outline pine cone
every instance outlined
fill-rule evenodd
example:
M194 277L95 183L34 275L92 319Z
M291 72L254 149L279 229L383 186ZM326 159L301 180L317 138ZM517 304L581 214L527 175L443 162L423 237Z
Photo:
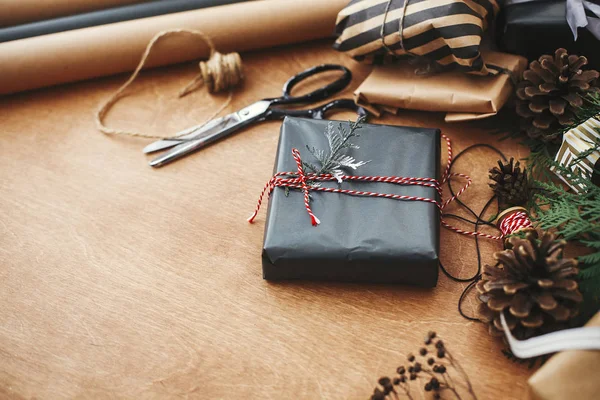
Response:
M514 162L514 158L511 157L509 163L503 163L501 159L498 162L498 167L489 170L489 177L492 181L489 185L498 197L502 208L507 208L513 206L524 206L528 202L530 194L526 168L521 169L519 161Z
M536 232L527 232L525 239L514 236L508 240L512 248L494 254L494 258L499 262L497 266L486 265L481 279L476 286L482 302L479 307L479 313L483 320L489 323L490 334L499 336L504 334L499 317L503 311L510 330L517 339L524 339L541 334L565 328L569 320L577 315L582 296L574 279L578 272L576 259L561 257L566 241L555 241L555 235L546 231L538 241Z
M539 138L546 141L560 140L560 127L569 125L574 122L575 112L583 103L583 96L589 93L598 91L594 81L600 76L596 70L582 70L581 68L587 64L587 58L582 56L568 55L565 49L561 48L555 51L554 57L550 55L542 55L538 61L533 61L523 75L523 80L518 84L516 92L518 98L516 113L523 118L523 128L531 138Z

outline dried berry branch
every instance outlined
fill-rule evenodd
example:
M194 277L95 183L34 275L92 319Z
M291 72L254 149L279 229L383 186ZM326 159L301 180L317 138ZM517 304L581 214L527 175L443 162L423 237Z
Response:
M425 346L419 349L418 355L419 361L414 354L409 354L407 366L401 365L396 371L398 375L392 378L388 377L381 377L378 382L380 386L375 388L371 400L400 399L402 394L409 400L415 399L411 393L411 382L418 380L423 390L432 393L434 399L440 399L444 392L449 392L457 399L462 400L458 387L451 376L450 369L461 375L467 390L472 399L477 399L470 381L463 368L449 351L442 340L438 338L435 332L429 332L424 342Z

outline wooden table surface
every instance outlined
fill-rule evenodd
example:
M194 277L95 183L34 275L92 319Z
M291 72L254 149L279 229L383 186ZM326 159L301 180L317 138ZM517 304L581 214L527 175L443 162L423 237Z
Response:
M306 282L271 283L262 279L260 258L265 211L253 226L245 222L272 170L280 123L275 121L258 124L195 155L158 170L150 168L141 150L149 140L101 135L95 128L93 112L126 78L120 76L3 97L0 103L0 398L225 398L368 399L380 375L392 374L409 352L417 350L426 332L435 329L462 362L480 399L523 398L527 392L528 367L511 363L501 354L502 342L488 336L486 326L463 319L457 312L457 300L465 285L441 276L433 291L403 286ZM201 121L227 97L223 95L211 97L203 89L179 100L175 93L197 72L192 64L148 71L109 116L109 125L166 135ZM228 110L235 110L259 98L277 95L283 82L294 73L321 62L343 63L352 69L356 79L344 95L348 96L370 70L331 50L327 41L243 54L247 79ZM453 139L457 151L477 142L493 143L516 158L526 155L525 149L510 141L500 142L471 124L444 124L442 115L417 112L404 112L375 122L440 128ZM470 174L476 180L464 199L478 211L490 195L486 173L498 157L482 148L459 160L455 170ZM474 240L442 229L441 259L450 271L461 276L471 275L476 267ZM483 243L484 261L489 261L500 243ZM469 297L464 306L467 313L473 313L478 300Z

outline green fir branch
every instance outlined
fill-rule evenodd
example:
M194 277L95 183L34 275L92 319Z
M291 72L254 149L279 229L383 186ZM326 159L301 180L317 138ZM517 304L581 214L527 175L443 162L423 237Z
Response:
M582 240L581 243L588 247L600 250L600 241Z
M321 167L317 168L314 164L308 163L303 161L303 168L307 169L318 175L326 174L333 175L341 184L341 177L344 169L355 169L370 162L371 161L358 161L353 157L343 153L345 149L358 149L359 147L349 141L354 137L359 137L357 130L363 127L361 125L365 118L360 116L356 122L349 121L349 129L344 128L343 124L340 122L336 131L333 122L329 122L325 133L329 146L328 150L317 149L313 146L306 146L308 150L319 163Z
M600 112L600 93L588 93L586 96L582 97L584 102L582 106L578 108L573 119L573 121L570 125L562 126L558 131L561 137L565 133L571 129L580 125L584 122L593 117L597 116Z
M580 290L583 295L581 322L585 322L600 309L600 188L594 184L577 170L573 171L571 167L596 151L600 151L600 141L596 141L591 149L582 152L569 166L563 166L553 159L558 150L558 145L528 138L524 142L532 150L526 159L534 194L530 205L533 214L532 218L538 227L545 230L552 230L560 237L569 241L576 241L593 250L591 253L577 257L580 269L578 277ZM585 103L577 114L574 124L561 128L561 135L600 113L600 94L585 96ZM572 186L582 188L577 192L571 191L558 181L555 174L558 174Z
M600 252L593 253L578 257L578 260L585 265L589 266L589 268L586 267L583 271L586 271L582 276L590 277L595 275L595 272L587 271L596 269L598 274L600 274Z
M595 315L594 314L600 310L600 292L598 288L600 288L600 264L596 264L592 265L589 265L584 268L582 268L579 274L579 289L583 296L582 310L580 318L582 324L586 322Z
M578 164L583 160L587 158L590 155L598 151L600 151L600 139L599 139L594 142L585 142L591 145L592 146L582 152L575 158L574 159L569 166L570 167L574 166ZM598 133L600 130L597 129Z

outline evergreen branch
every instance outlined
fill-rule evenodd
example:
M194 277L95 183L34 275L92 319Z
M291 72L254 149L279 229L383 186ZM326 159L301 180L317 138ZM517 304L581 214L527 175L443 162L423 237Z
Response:
M565 126L561 127L558 131L561 136L565 133L571 129L580 125L584 122L593 117L597 116L600 112L600 93L588 93L587 95L582 97L585 103L575 112L575 116L572 124Z
M303 163L303 169L306 170L308 169L312 171L313 172L317 172L318 170L318 168L311 163L305 162L303 160L302 165Z
M588 271L591 270L597 270L597 273L600 274L600 252L595 252L597 253L593 253L578 257L578 261L583 264L588 266L582 270L582 276L590 276L595 273ZM587 271L584 274L583 271Z
M580 163L581 161L585 159L590 155L598 151L600 151L600 140L596 140L595 142L589 142L587 141L585 142L593 146L583 151L575 158L574 159L569 166L570 167L574 166ZM596 131L600 133L600 129L596 129Z
M369 162L362 161L356 162L353 157L340 154L344 149L351 148L357 149L359 147L349 142L352 137L358 137L357 130L361 128L360 124L364 121L364 117L360 117L356 122L349 122L349 130L345 129L342 123L340 123L337 130L334 129L332 122L329 122L325 135L327 137L330 149L327 155L323 150L323 157L318 159L321 164L321 168L315 173L320 174L330 174L334 175L339 174L339 168L349 167L354 169Z
M356 122L349 121L349 129L345 129L341 122L336 131L333 122L329 122L324 133L327 139L329 147L328 151L316 148L313 146L306 145L306 148L309 152L319 163L321 167L318 167L313 163L302 160L302 167L304 171L309 171L317 175L332 175L341 183L341 178L344 174L343 169L355 169L370 162L371 161L358 161L353 157L343 153L344 149L358 149L359 147L350 142L350 138L359 136L356 131L362 127L361 124L367 117L359 117ZM321 184L312 181L307 183L313 187L317 187ZM286 188L286 196L289 195L289 188Z
M588 247L598 249L600 250L600 240L596 241L586 240L582 240L581 243Z
M527 160L531 184L534 190L530 206L534 214L532 218L541 229L556 231L557 235L567 240L577 241L595 251L578 257L580 271L578 276L580 289L584 298L582 305L581 322L585 323L600 307L600 188L594 184L579 171L570 169L588 156L600 150L600 141L596 141L591 148L581 153L567 167L553 160L559 146L528 138L524 142L530 147L531 152ZM594 94L585 97L584 105L577 114L573 125L562 127L560 133L563 134L600 113L600 94ZM560 175L571 186L580 188L578 193L567 190L562 183L557 183L555 173Z
M597 289L600 288L600 264L593 265L581 270L579 276L580 280L579 284L579 288L583 296L582 311L580 318L582 324L589 320L600 308L600 291Z

